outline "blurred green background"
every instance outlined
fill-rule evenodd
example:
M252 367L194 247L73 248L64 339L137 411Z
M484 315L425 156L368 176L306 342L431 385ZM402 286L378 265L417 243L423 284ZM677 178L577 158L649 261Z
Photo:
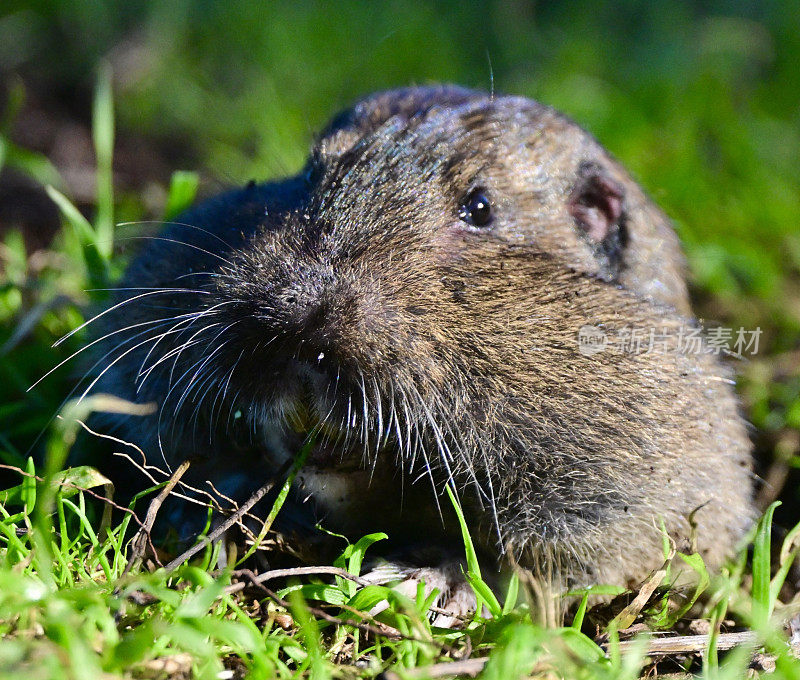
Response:
M330 115L367 92L400 85L445 81L533 97L563 110L595 134L625 164L673 219L688 252L697 314L728 326L764 329L758 355L735 366L742 376L740 387L761 458L760 472L771 482L761 493L764 501L784 490L784 511L796 516L800 405L800 3L795 0L680 2L525 2L521 1L435 2L257 2L248 0L151 2L82 0L53 2L5 0L0 6L0 213L3 242L0 263L0 458L13 464L22 460L80 372L65 370L29 394L24 389L78 345L52 349L51 342L87 315L86 277L71 254L70 235L41 187L52 183L91 217L95 209L95 161L91 134L92 95L100 62L112 68L117 126L114 175L118 220L158 219L163 215L170 175L176 169L199 170L203 195L249 180L295 173L315 133ZM121 248L120 267L131 248Z

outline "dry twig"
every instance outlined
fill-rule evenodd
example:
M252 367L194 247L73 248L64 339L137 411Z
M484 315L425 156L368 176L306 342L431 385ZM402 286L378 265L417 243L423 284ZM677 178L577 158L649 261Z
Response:
M263 485L242 505L211 532L197 543L186 550L167 564L164 568L168 572L172 571L205 547L220 537L235 524L260 500L275 486L275 480L281 477L289 467L287 463L277 475Z
M237 570L232 572L232 576L244 576L253 583L262 584L267 581L285 577L311 575L334 575L354 582L362 586L372 585L369 581L361 577L354 575L342 568L330 566L311 566L293 568L277 569L255 574L250 570ZM246 582L239 582L225 588L227 595L240 591L246 586Z
M403 678L439 678L459 676L475 677L484 669L489 657L479 657L449 662L439 663L424 667L404 671ZM387 671L383 674L386 680L400 680L400 676L393 671Z
M710 638L709 634L652 638L648 642L645 652L647 656L665 656L673 654L702 654L708 647ZM717 649L721 651L729 650L737 646L757 644L756 634L750 631L719 634L717 638ZM636 640L620 641L619 648L623 651L639 645ZM604 643L600 646L607 650L608 643Z
M122 575L127 575L135 565L139 564L147 546L145 538L150 536L153 527L159 510L165 500L172 492L178 482L188 469L190 465L189 461L184 461L176 470L157 496L152 500L148 508L143 526L139 530L131 543L131 554ZM157 554L154 558L158 561Z

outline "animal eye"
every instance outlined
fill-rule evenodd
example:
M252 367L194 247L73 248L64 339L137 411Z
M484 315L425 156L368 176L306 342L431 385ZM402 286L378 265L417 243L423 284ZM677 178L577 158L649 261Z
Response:
M491 223L492 219L492 207L490 199L486 195L485 190L479 188L471 191L462 202L460 206L458 215L461 220L472 226L479 227L484 227Z

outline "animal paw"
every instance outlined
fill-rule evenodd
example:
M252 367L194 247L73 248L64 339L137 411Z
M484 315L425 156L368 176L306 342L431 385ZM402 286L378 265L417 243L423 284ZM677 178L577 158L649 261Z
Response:
M384 562L362 577L371 584L378 585L392 584L392 590L411 599L415 599L421 583L426 598L435 590L439 591L432 605L431 621L434 626L445 628L453 628L475 612L477 605L475 593L465 578L460 563L450 562L434 567L414 567L398 563ZM374 616L390 607L388 601L384 600L373 607L369 613Z

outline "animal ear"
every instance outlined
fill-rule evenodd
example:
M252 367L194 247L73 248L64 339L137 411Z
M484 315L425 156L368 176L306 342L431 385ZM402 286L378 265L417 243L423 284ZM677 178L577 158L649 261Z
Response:
M568 209L577 224L592 242L600 243L619 230L623 217L625 193L622 185L609 175L607 170L593 162L585 162L578 167L577 181L568 202Z
M628 241L625 206L625 190L622 184L612 177L608 170L595 162L583 162L578 169L576 182L567 204L569 212L591 246L601 266L601 275L610 280L617 278L622 260L622 253Z

